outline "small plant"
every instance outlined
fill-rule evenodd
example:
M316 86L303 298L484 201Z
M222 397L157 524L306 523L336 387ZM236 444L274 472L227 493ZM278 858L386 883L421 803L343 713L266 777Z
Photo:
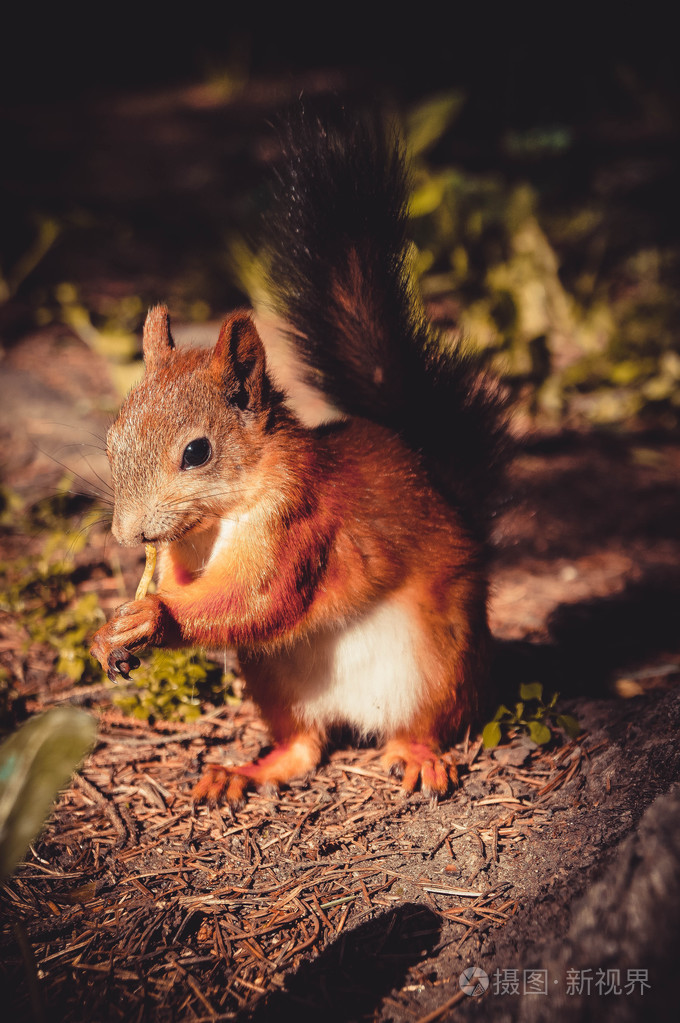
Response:
M197 650L171 650L153 649L146 660L134 673L131 684L113 698L115 703L123 712L142 719L157 717L169 720L195 721L201 714L201 704L206 699L213 703L224 702L228 697L230 677L225 675L221 667Z
M484 748L494 748L501 740L504 728L506 733L525 732L537 745L545 745L551 740L553 733L549 724L561 729L571 738L575 738L581 731L578 721L573 716L557 712L558 693L553 693L546 703L543 698L543 686L539 682L520 685L520 699L515 705L513 710L502 704L498 708L492 720L485 725L482 734Z
M60 789L66 786L72 774L95 743L96 737L95 719L84 711L71 707L60 707L49 710L30 719L0 745L0 878L6 878L21 860L29 846L39 832L57 797Z
M100 518L101 510L91 507L81 516L78 530L73 528L74 503L79 506L80 499L70 495L66 489L71 481L66 480L57 494L44 499L27 509L16 495L5 494L3 503L6 508L11 508L11 522L2 523L13 532L24 536L45 535L38 552L0 562L0 571L4 579L0 591L0 610L10 616L22 627L29 642L43 644L54 649L56 671L68 676L74 683L100 681L103 674L88 653L89 639L105 618L95 593L78 596L73 577L76 568L75 555L84 548L91 524Z
M77 554L84 548L91 527L101 520L101 508L86 507L83 515L82 501L69 493L70 479L65 479L56 494L27 507L21 499L7 488L0 489L0 529L26 537L34 537L35 552L1 562L0 611L8 615L21 627L27 646L34 643L53 649L53 670L67 676L75 684L105 682L105 675L89 653L92 637L105 618L95 592L79 594L74 578ZM152 650L127 686L116 687L113 701L125 712L144 719L193 720L200 716L202 702L220 703L235 698L230 686L233 676L225 675L222 668L199 651L174 651ZM6 715L15 696L9 675L0 667L0 712ZM74 530L73 522L75 513L80 513L79 529Z

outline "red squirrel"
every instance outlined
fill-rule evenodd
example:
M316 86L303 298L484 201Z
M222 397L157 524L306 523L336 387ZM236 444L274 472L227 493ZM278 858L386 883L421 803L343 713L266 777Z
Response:
M208 767L193 791L194 801L241 803L247 787L277 787L317 768L334 726L349 726L359 739L376 738L384 747L384 765L402 779L403 789L440 797L457 781L455 763L443 750L475 714L489 659L487 544L490 502L498 480L504 431L502 402L470 355L438 338L414 297L406 240L408 179L399 145L373 124L342 114L324 121L303 111L283 132L282 158L260 244L265 283L253 297L255 312L236 312L224 322L213 350L175 349L165 306L150 309L144 328L145 377L128 395L106 440L115 496L113 534L122 545L155 544L159 555L157 592L122 605L94 637L92 652L112 679L139 665L135 651L146 646L236 648L248 691L272 732L273 751L250 764Z

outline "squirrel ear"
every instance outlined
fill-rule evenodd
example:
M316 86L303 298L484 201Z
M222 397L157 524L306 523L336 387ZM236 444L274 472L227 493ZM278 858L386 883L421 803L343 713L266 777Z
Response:
M167 359L169 354L175 347L170 331L170 323L168 309L165 305L158 305L149 309L145 321L143 333L143 355L147 371L155 367Z
M214 379L225 389L228 399L242 409L249 407L257 407L261 404L266 385L265 368L265 352L260 338L249 314L241 312L231 315L223 324L211 359L210 368Z

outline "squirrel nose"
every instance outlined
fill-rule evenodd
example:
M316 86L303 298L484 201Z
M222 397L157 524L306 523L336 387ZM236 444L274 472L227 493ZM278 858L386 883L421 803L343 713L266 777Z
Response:
M143 530L139 517L133 514L121 514L115 508L112 523L112 532L115 538L121 545L133 547L148 541Z
M129 547L139 546L147 541L142 533L127 533L113 527L112 528L113 534L118 543L124 546L131 546Z

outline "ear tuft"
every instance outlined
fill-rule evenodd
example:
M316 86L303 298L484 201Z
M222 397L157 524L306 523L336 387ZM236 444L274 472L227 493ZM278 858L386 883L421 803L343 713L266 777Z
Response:
M260 407L266 386L265 367L265 352L260 338L249 313L239 312L227 318L222 326L211 360L210 366L213 377L225 390L228 399L242 409Z
M155 368L168 359L170 354L174 350L175 345L170 332L170 321L167 305L157 305L149 309L145 321L143 333L143 355L147 370Z

